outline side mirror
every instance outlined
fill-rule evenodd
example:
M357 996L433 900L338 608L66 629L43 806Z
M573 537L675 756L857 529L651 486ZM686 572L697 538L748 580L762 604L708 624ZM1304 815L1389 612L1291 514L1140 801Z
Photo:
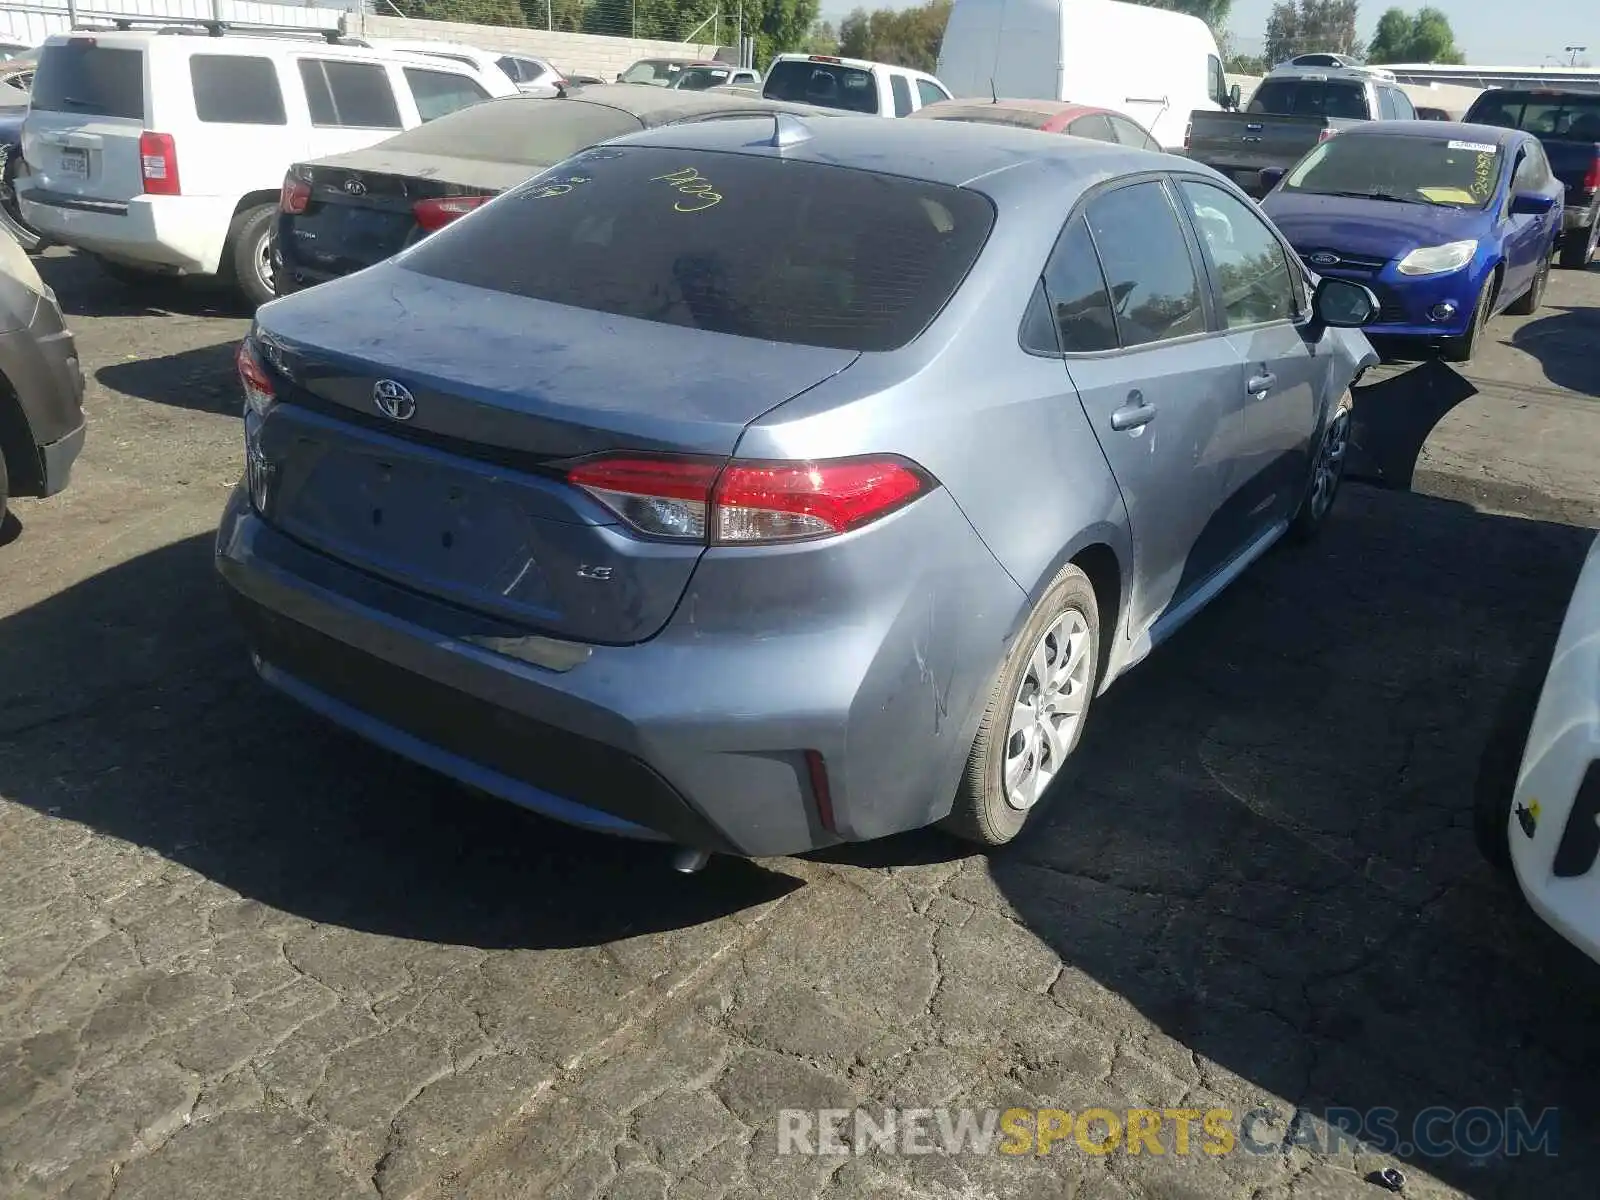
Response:
M1314 294L1312 307L1315 319L1323 325L1334 328L1361 328L1373 322L1379 314L1380 302L1374 293L1363 285L1347 279L1329 277L1321 279Z
M1258 186L1263 196L1275 188L1287 172L1287 168L1277 167L1270 167L1258 171Z
M1237 111L1240 107L1241 103L1241 89L1239 84L1234 84L1229 87L1227 97L1228 107L1233 110Z
M1534 216L1548 214L1555 206L1554 198L1548 195L1532 193L1518 193L1513 198L1510 211L1512 215L1527 215Z

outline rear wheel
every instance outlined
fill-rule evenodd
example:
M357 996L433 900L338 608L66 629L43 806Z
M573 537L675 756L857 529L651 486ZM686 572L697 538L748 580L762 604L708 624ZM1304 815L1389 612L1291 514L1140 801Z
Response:
M233 222L225 252L225 261L230 283L253 309L275 298L272 252L277 206L261 205L240 213Z
M1560 266L1564 269L1585 270L1593 256L1597 242L1600 238L1600 218L1586 228L1568 230L1562 238L1560 253Z
M950 832L981 845L997 847L1014 839L1064 768L1078 742L1097 683L1100 644L1098 607L1092 584L1081 568L1069 563L1054 580L1020 632L1002 668L969 757L966 772L951 813L942 824Z

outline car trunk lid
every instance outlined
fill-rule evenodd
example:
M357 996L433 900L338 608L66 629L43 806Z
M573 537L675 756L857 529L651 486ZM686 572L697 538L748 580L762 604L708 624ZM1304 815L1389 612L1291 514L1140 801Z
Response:
M650 637L668 620L704 547L699 543L650 541L626 533L611 512L561 478L561 461L604 451L650 451L728 457L750 421L853 363L856 352L768 342L592 312L425 277L391 264L366 273L359 286L367 304L351 304L350 281L339 280L261 309L258 332L281 402L263 422L257 443L272 480L263 515L294 538L358 567L452 602L550 634L596 643L630 643Z

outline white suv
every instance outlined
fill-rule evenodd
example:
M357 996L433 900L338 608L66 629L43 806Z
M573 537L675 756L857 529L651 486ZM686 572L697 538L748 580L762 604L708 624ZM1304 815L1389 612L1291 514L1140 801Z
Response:
M527 55L505 53L463 44L436 41L386 38L369 40L364 43L376 48L424 54L457 62L488 73L501 72L524 94L553 98L567 82L549 61Z
M18 179L17 193L25 220L46 238L95 255L111 274L132 282L158 274L220 276L256 305L272 298L271 242L282 179L292 163L360 148L483 99L517 93L510 80L451 61L354 45L333 30L238 34L218 23L164 23L165 31L133 30L131 21L118 21L119 28L51 36L43 45L21 139L28 173Z

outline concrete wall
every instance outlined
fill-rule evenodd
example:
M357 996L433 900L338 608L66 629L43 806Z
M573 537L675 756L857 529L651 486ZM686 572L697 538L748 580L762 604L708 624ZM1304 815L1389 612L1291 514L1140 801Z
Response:
M634 62L643 57L713 58L720 48L712 42L697 44L558 32L527 28L488 26L364 14L350 14L348 29L366 38L422 39L457 42L492 50L519 51L547 59L560 70L594 75L609 81Z

